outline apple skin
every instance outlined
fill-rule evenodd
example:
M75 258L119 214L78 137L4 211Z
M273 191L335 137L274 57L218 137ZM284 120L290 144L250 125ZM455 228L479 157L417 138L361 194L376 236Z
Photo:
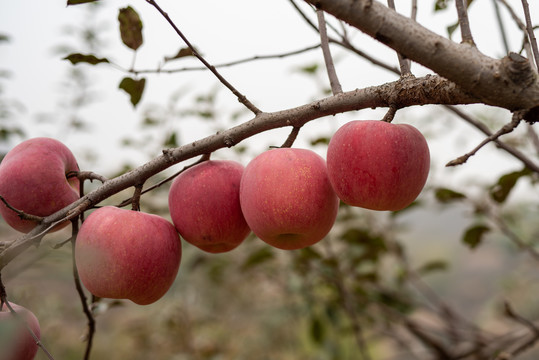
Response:
M168 290L174 281L180 266L181 256L181 244L177 231L169 221L156 215L106 206L91 213L82 225L76 238L75 257L78 271L82 283L94 296L117 299L129 299L140 306L150 304L161 298Z
M5 303L0 310L0 360L33 360L38 350L38 345L28 330L19 320L14 318ZM39 340L41 335L39 322L35 315L27 309L19 305L10 302L11 306L20 317L24 320Z
M328 146L327 159L328 175L335 191L343 202L350 205L373 210L383 210L398 211L408 206L417 198L424 186L428 177L430 162L430 155L428 145L422 134L413 126L406 124L394 124L381 121L365 120L363 121L352 121L342 126L332 137Z
M0 166L0 194L11 206L28 214L44 217L52 214L79 199L79 180L75 177L66 178L66 174L73 171L78 172L79 168L75 158L70 150L64 144L54 139L41 137L27 140L14 147L4 158ZM11 227L20 232L27 233L36 226L37 222L22 219L2 202L0 202L0 214ZM52 231L57 231L70 223L66 222L55 227Z
M277 148L266 151L254 158L245 168L240 187L240 199L241 207L247 222L252 231L261 239L274 247L285 250L299 249L315 244L327 235L335 221L338 209L339 201L330 184L324 159L311 150L291 148Z
M240 183L244 168L241 164L233 161L220 160L216 161L209 160L188 169L180 174L172 183L169 194L169 207L171 218L177 230L184 240L209 253L220 253L229 251L237 247L246 238L250 231L240 207L239 194Z

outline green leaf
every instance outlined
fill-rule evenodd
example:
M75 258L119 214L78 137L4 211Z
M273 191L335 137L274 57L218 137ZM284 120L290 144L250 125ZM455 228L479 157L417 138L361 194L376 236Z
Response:
M489 227L481 224L477 224L479 225L474 225L468 228L465 232L462 241L472 249L475 249L481 242L485 233L491 230Z
M264 247L250 254L241 266L241 270L246 270L265 262L274 258L274 253L270 247Z
M436 0L434 10L435 12L438 11L446 9L448 6L448 4L449 0Z
M451 39L453 33L456 31L459 26L459 22L458 21L454 24L446 27L448 34L449 38Z
M77 5L87 3L94 2L98 2L98 0L68 0L67 2L67 6L73 5Z
M133 50L137 50L143 43L142 30L143 25L141 20L138 14L132 7L128 6L128 7L120 9L118 17L120 28L120 32L121 38L124 44Z
M465 199L466 197L465 195L459 192L446 188L437 188L435 191L435 197L439 202L444 203L448 203L459 200Z
M418 273L423 275L429 273L431 273L437 271L441 271L445 270L449 267L447 262L444 260L432 260L428 262L419 267L417 271Z
M319 65L317 64L312 64L314 65L309 65L301 67L299 70L304 73L309 74L315 74L317 71L319 67Z
M324 145L328 145L330 140L330 138L328 137L320 137L315 139L314 139L310 141L310 144L313 146L320 144Z
M63 60L67 60L69 61L74 65L80 63L89 63L87 64L95 65L101 63L109 63L109 60L105 58L98 58L90 53L89 55L77 53L73 53L63 58Z
M164 144L164 147L167 148L173 148L178 147L177 137L175 132L173 132L166 140Z
M524 176L532 175L532 170L525 168L522 170L513 172L506 174L502 176L498 179L497 183L490 188L490 195L492 199L499 203L503 203L507 198L519 179Z
M313 341L317 344L322 344L325 336L324 326L321 320L318 316L313 315L311 318L310 330L310 334Z
M138 104L142 96L144 90L145 84L145 78L137 80L128 77L124 77L118 87L126 92L130 95L130 100L134 107Z
M0 42L8 42L10 39L8 35L0 33Z

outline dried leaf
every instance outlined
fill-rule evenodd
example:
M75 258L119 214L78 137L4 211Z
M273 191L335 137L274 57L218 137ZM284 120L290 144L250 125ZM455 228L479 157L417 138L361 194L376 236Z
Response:
M437 188L435 191L435 197L439 202L443 203L447 203L452 202L457 200L461 200L466 198L467 197L463 194L447 188Z
M128 7L120 9L118 17L118 22L119 20L121 38L124 44L133 50L137 50L143 43L142 30L143 25L141 20L138 14L132 7L128 6Z
M80 63L87 63L93 65L95 65L101 63L109 63L109 60L105 58L98 58L95 56L91 54L87 55L78 53L73 53L63 58L63 60L67 60L69 61L74 65Z
M169 61L186 57L194 56L194 54L191 48L188 47L184 47L179 50L177 54L171 57L165 57L165 61Z

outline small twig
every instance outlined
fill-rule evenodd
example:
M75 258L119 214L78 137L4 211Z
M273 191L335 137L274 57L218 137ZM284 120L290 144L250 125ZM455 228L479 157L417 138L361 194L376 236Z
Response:
M298 134L300 130L300 127L295 127L294 125L291 132L284 143L281 146L281 148L288 148L292 147L293 144L296 139Z
M2 201L5 205L8 208L16 213L20 219L25 220L36 221L34 222L40 223L43 221L43 217L38 216L34 215L28 214L18 209L17 209L8 203L6 199L2 196L0 196L0 201Z
M68 178L72 176L76 176L80 181L91 180L89 181L93 182L93 180L97 180L101 182L101 183L105 183L108 179L105 177L99 174L95 173L91 171L79 171L77 172L71 172L66 174L67 179Z
M504 150L523 163L527 167L537 173L539 173L539 165L536 164L524 154L515 148L503 142L499 139L494 140L496 146ZM451 111L467 122L471 125L475 127L489 137L493 134L486 125L470 116L454 106L445 106L445 108Z
M354 333L356 343L358 347L362 360L370 360L371 358L360 321L360 319L355 307L355 302L352 295L346 286L344 278L345 274L342 270L339 262L336 260L334 270L334 276L325 275L335 286L339 295L339 299L342 304L344 310L347 314L350 320L353 333ZM330 258L337 259L330 242L324 242Z
M411 75L411 63L409 59L404 58L401 54L397 52L397 55L400 67L400 72L402 77L409 76ZM388 5L391 9L396 10L394 0L388 0Z
M485 139L477 146L469 152L451 161L446 164L447 167L452 166L460 165L465 163L470 157L474 155L485 145L497 139L501 136L508 133L512 132L518 125L522 119L519 113L514 113L513 117L511 122L505 125L499 130L495 133Z
M506 55L510 50L509 46L505 27L502 16L501 15L499 7L498 0L492 0L492 1L494 5L495 12L498 25L499 25L500 32Z
M43 351L49 360L54 360L54 359L50 352L46 348L41 341L30 327L27 322L15 311L9 302L7 298L7 293L4 285L2 281L1 272L0 273L0 311L5 305L16 320L25 326L26 330L29 332L37 346Z
M76 264L75 253L76 236L77 236L79 227L77 219L72 221L73 224L71 241L72 247L72 268L75 285L78 294L81 301L83 311L88 321L88 332L86 336L87 345L84 356L84 360L88 360L90 358L90 354L92 347L93 339L95 332L96 328L96 324L95 319L88 305L87 298L82 287L79 275Z
M242 94L223 77L216 69L216 68L206 61L189 41L183 33L179 29L166 12L153 0L147 0L145 1L155 7L157 11L161 14L185 43L192 51L193 55L199 59L219 80L225 86L237 97L240 102L256 115L257 115L263 112L259 109L247 99L245 95Z
M533 346L537 342L539 341L539 327L531 321L516 313L513 309L507 300L504 304L504 309L507 316L517 322L523 325L529 329L532 335L528 340L519 345L519 346L509 353L507 358L511 358L520 353Z
M210 154L205 154L200 157L200 159L195 162L191 164L186 166L174 174L149 187L142 191L140 195L142 195L155 189L174 179L184 171L192 167L210 159ZM119 207L123 207L128 205L132 203L132 196L129 198L124 200L119 204L115 206Z
M332 56L330 51L325 18L324 17L324 13L321 9L316 10L318 22L318 26L321 40L321 46L326 67L333 95L341 94L343 91L336 72Z
M534 147L537 154L539 155L539 137L534 128L531 124L527 124L527 131L528 135L531 140L532 144Z
M529 39L529 41L532 47L535 61L535 69L539 71L539 51L537 41L535 37L533 26L530 14L529 6L527 0L522 0L522 4L525 16L526 24L526 29Z
M319 48L321 44L317 44L289 52L269 55L258 55L228 62L218 64L214 65L215 68L219 68L230 67L254 61L262 60L279 59L291 56L300 54ZM185 67L173 69L160 69L146 70L127 70L123 69L123 71L131 72L135 74L154 73L172 73L192 71L197 71L208 70L207 66L194 66L190 67Z
M502 233L510 239L520 250L527 251L533 259L539 262L539 251L538 251L530 245L524 241L514 232L510 228L503 219L503 218L496 214L491 211L488 211L487 214L491 219L496 226L500 229Z
M465 0L455 0L459 21L459 24L461 32L462 42L475 46L475 45L471 31L468 17L467 12L467 4Z

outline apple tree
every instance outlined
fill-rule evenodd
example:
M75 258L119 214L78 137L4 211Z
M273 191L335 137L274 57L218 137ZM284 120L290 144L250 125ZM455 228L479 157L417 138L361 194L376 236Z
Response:
M316 34L317 44L297 50L214 63L183 29L177 14L159 1L150 0L113 9L110 4L98 11L114 11L122 44L131 57L114 61L96 46L66 51L57 59L77 73L69 79L81 86L85 71L112 71L119 77L116 85L142 117L142 141L121 133L123 144L150 158L117 170L113 175L102 176L96 161L93 169L78 168L77 153L58 141L42 136L22 142L6 154L0 166L0 211L6 224L25 234L0 242L0 331L16 335L22 345L18 359L47 358L167 358L216 359L258 358L262 352L270 358L355 359L532 359L539 356L538 263L537 189L539 138L534 127L539 120L539 51L536 37L537 5L526 1L492 0L497 52L503 56L486 55L474 35L474 7L485 8L486 1L463 0L407 1L408 10L391 0L288 0L289 10L301 25ZM68 254L76 289L60 301L76 303L84 344L66 344L42 316L41 327L18 303L16 274L35 245L52 244L46 253ZM318 85L310 88L311 101L298 97L293 106L266 111L226 70L246 66L264 72L262 60L287 58L316 53L297 71ZM169 103L140 112L151 85L161 78L196 70L199 77L210 75L217 85L187 105L171 94ZM170 53L155 69L138 67L144 44L161 42L159 35L143 36L147 18L155 15L173 36ZM511 163L511 169L482 181L458 181L458 175L465 171L479 178L482 172L480 154L494 150L492 157ZM447 150L453 122L457 122L461 140L473 130L482 135L477 144L459 146L457 157ZM365 62L389 78L367 87L345 64L357 60L355 71L361 75ZM426 248L446 249L444 231L458 226L458 243L450 248L456 255L417 256ZM444 13L449 21L444 35L428 29L419 13L427 8L431 15ZM492 274L473 287L460 287L488 260ZM67 0L66 17L76 8L101 9L97 0ZM1 136L20 138L23 131L4 120L9 112L3 112ZM188 126L203 128L204 135L186 143L179 139ZM410 227L414 228L428 240L412 242L405 239ZM166 118L194 119L194 123L170 128ZM88 46L110 28L85 32ZM170 68L171 62L196 61L195 67ZM44 302L33 298L31 308L39 317ZM133 313L140 322L117 323L106 319L128 318ZM91 96L79 85L81 110ZM5 319L28 325L15 333ZM79 130L85 126L75 114L69 125ZM48 278L56 271L51 264L39 277ZM451 117L450 126L437 126L436 120ZM522 42L515 48L509 46L509 34ZM484 293L480 304L471 303L475 293ZM215 99L226 92L226 106ZM201 20L198 32L207 31L208 25ZM433 212L441 219L432 229ZM265 86L252 77L251 87ZM114 162L114 151L108 151L106 159ZM176 5L184 14L190 6ZM241 21L227 13L227 21ZM415 115L427 106L427 115Z

